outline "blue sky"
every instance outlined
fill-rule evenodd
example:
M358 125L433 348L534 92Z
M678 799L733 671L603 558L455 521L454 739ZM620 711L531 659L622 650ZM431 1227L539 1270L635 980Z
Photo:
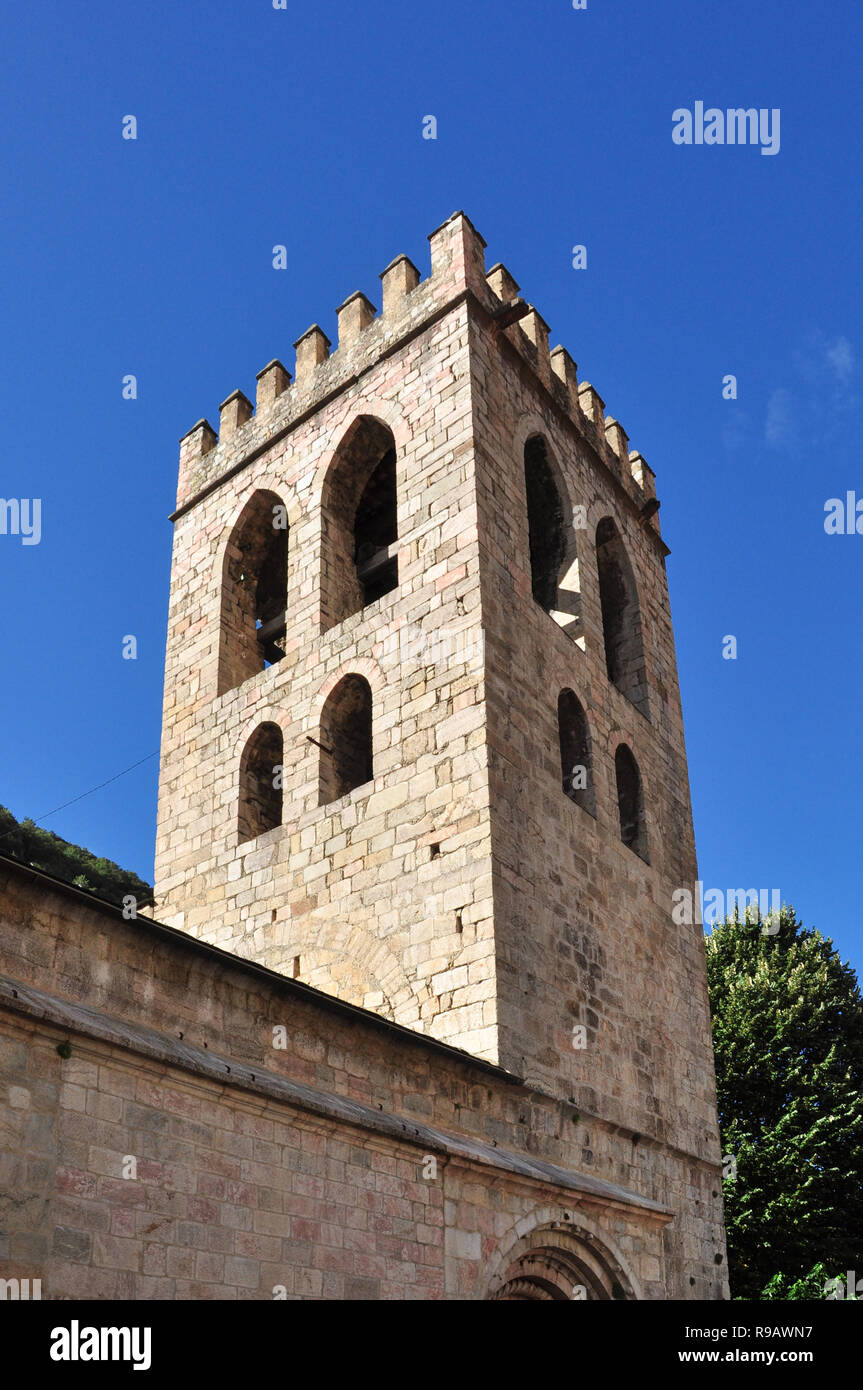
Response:
M292 342L315 320L334 338L335 306L358 288L380 305L378 273L400 251L428 273L427 233L463 207L488 241L488 264L503 260L657 473L680 668L701 875L707 887L775 886L860 969L863 952L859 913L863 536L826 536L824 502L863 486L856 445L861 426L860 154L862 11L846 0L823 7L783 0L648 4L558 0L415 4L321 0L274 10L270 1L2 6L4 171L3 496L43 499L40 544L2 535L2 804L38 818L157 750L178 437L239 385L253 397L255 373L274 355L293 367ZM157 758L44 821L44 825L151 878L157 780ZM781 148L674 145L671 112L701 100L708 106L781 109ZM288 246L289 270L272 270L274 244ZM138 660L121 659L123 635L137 635ZM138 400L121 399L124 374L137 375ZM588 246L587 270L571 268L573 244ZM138 140L120 138L124 115L137 116ZM738 377L738 400L722 400L722 378ZM438 118L438 140L420 138L425 115ZM737 660L721 658L726 634L738 638Z

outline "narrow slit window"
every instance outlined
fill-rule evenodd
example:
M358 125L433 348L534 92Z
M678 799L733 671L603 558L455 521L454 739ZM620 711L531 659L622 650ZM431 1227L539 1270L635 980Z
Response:
M648 863L648 853L644 804L641 778L637 763L631 751L624 743L616 749L615 763L617 794L621 841Z
M574 802L595 817L596 813L590 738L586 716L578 699L571 689L564 689L558 698L558 723L562 788L565 794Z

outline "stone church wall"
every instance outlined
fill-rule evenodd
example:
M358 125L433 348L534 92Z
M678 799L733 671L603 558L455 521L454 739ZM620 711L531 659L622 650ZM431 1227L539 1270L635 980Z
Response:
M0 1279L41 1279L43 1298L402 1298L571 1297L579 1285L591 1297L665 1297L665 1232L674 1215L668 1207L622 1184L568 1168L573 1114L497 1068L140 917L135 922L84 894L3 860L0 873ZM700 1270L697 1296L718 1296L711 1288ZM133 1158L137 1175L123 1177Z

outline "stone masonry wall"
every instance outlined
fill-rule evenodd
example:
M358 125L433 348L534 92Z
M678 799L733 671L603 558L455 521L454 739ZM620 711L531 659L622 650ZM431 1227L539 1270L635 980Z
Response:
M355 320L341 324L338 351L306 366L298 347L297 381L237 428L226 422L237 401L226 404L219 444L200 457L193 450L211 439L201 425L183 443L179 500L182 505L252 453L252 461L177 517L169 620L156 869L158 914L191 932L411 1025L493 1058L496 1052L494 962L475 503L465 270L474 243L457 218L432 237L432 276L408 291L404 259L384 274L384 314L357 337ZM334 627L321 631L322 496L328 469L352 424L367 414L390 428L397 447L400 587ZM259 488L277 495L290 518L286 657L223 695L217 695L223 559L233 524ZM319 807L320 715L327 696L342 676L353 671L369 680L373 698L374 780L328 806ZM238 763L251 732L264 719L277 723L284 733L284 823L250 843L237 844ZM318 329L309 338L323 355L327 343Z
M653 491L638 484L626 445L612 449L591 387L576 386L575 363L549 360L547 333L535 343L516 325L500 335L486 314L474 317L471 343L478 499L486 673L501 1063L544 1089L572 1098L583 1114L596 1116L609 1149L649 1137L668 1145L671 1174L658 1175L650 1193L675 1205L674 1191L686 1194L682 1222L667 1234L682 1268L689 1265L709 1228L719 1256L723 1250L720 1152L703 940L700 927L677 927L671 921L672 889L693 884L697 876L686 758L663 544L655 520L644 520L643 508ZM524 442L538 433L545 441L568 516L584 508L575 536L581 622L577 642L532 598L524 472ZM629 558L638 591L647 682L647 716L610 681L606 669L595 540L598 522L612 516ZM558 731L558 694L572 689L588 717L595 816L563 792ZM649 864L621 841L614 754L621 742L632 750L640 770L646 815ZM688 1182L697 1173L701 1197L693 1204ZM573 1045L576 1025L586 1033ZM616 423L607 433L618 444Z
M42 1298L422 1298L484 1298L496 1292L520 1249L537 1248L588 1257L620 1297L715 1296L722 1290L705 1255L693 1290L677 1277L669 1289L662 1235L671 1213L625 1189L554 1166L569 1147L569 1129L590 1141L566 1106L528 1090L496 1068L146 920L131 921L79 892L0 860L0 1273L0 1279L42 1280ZM641 1182L647 1153L634 1153L617 1177Z

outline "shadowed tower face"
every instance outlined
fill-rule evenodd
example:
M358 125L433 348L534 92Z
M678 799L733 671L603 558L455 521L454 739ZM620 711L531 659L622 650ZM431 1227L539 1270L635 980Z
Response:
M382 274L383 313L355 294L339 308L337 349L316 325L298 340L295 379L276 361L259 374L257 411L236 391L223 406L219 437L203 420L182 440L170 607L156 872L158 915L187 931L494 1062L559 1100L575 1164L638 1188L681 1213L667 1234L662 1281L679 1296L716 1296L715 1250L722 1247L718 1137L701 931L671 924L672 893L697 877L673 634L653 473L562 347L549 352L547 326L501 265L486 274L483 241L461 213L432 233L429 277L401 256Z

